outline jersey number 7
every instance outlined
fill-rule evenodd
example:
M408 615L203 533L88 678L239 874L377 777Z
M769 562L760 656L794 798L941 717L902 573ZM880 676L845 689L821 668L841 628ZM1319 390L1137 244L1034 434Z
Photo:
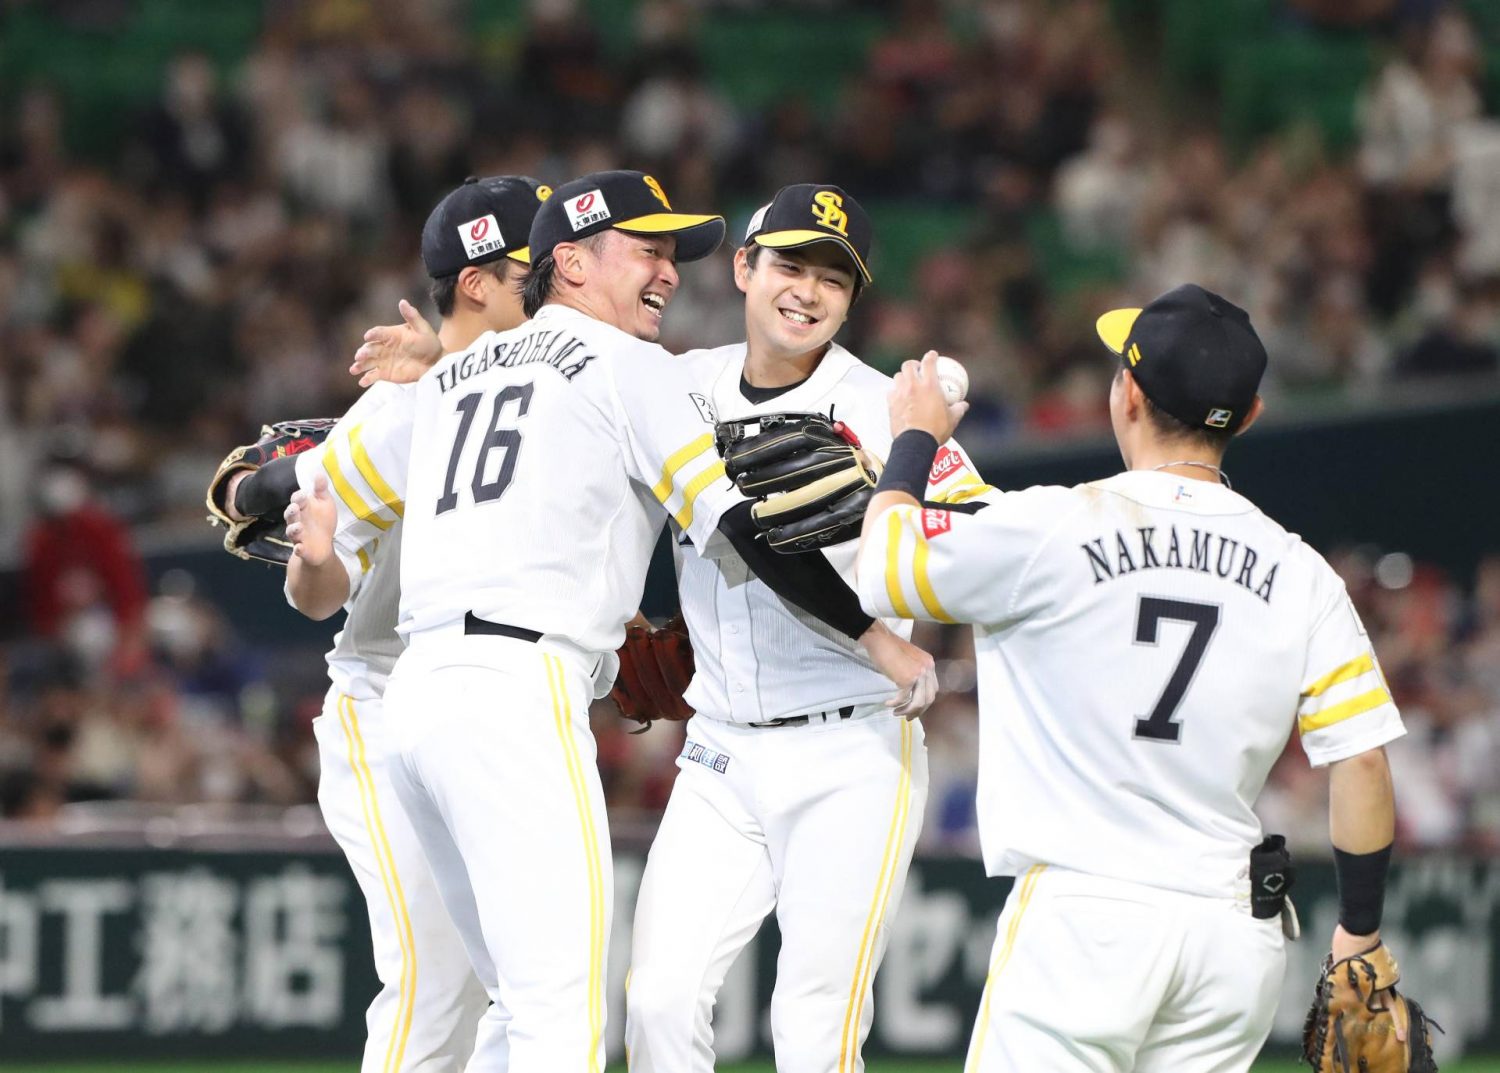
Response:
M1181 657L1148 718L1136 719L1134 735L1138 739L1176 743L1180 739L1181 723L1173 721L1173 717L1196 673L1221 616L1219 605L1149 596L1141 596L1134 639L1137 644L1157 645L1159 623L1164 620L1192 623L1194 627Z
M496 394L491 412L490 427L478 453L470 486L474 503L496 501L505 491L512 480L522 437L516 427L501 427L506 405L517 402L516 422L527 415L534 387L529 384L507 386ZM476 392L462 397L456 405L462 416L452 449L444 482L444 492L437 501L436 515L455 509L459 500L455 482L459 460L484 393ZM494 481L484 481L484 475L491 452L504 447L505 453Z

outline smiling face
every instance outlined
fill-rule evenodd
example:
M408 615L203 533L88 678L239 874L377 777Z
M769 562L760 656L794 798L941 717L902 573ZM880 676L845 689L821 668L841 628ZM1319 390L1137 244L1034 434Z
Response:
M855 269L848 255L834 243L823 242L788 250L759 248L752 265L748 248L738 250L735 259L735 281L746 297L746 333L752 349L771 358L792 359L824 350L847 318L854 294Z
M676 240L673 235L640 235L613 230L602 233L600 242L588 249L587 289L589 306L595 316L643 340L655 341L660 333L663 313L677 286L679 279L675 264Z

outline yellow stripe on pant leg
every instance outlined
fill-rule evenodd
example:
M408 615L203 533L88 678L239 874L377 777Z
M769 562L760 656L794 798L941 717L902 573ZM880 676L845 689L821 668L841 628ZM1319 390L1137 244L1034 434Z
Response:
M1033 865L1026 873L1019 886L1016 909L1009 922L1004 943L997 954L987 977L976 1036L965 1066L965 1073L976 1073L987 1033L990 1004L994 982L1009 960L1013 950L1021 919L1030 901L1037 879L1047 865Z
M553 705L555 722L563 752L584 838L590 905L589 915L590 937L588 980L588 1012L591 1037L587 1067L592 1071L597 1069L596 1058L602 1033L602 1011L599 1000L602 972L604 920L602 872L597 851L597 837L582 771L583 767L572 736L571 719L571 703L567 696L564 671L560 660L551 656L544 656Z
M873 953L896 874L910 809L911 760L913 732L910 721L903 721L901 770L895 807L883 854L874 894L861 941L841 1036L839 1073L854 1069L858 1053L858 1034L874 961Z
M340 720L348 748L349 762L359 789L366 828L396 926L397 938L402 954L397 1011L382 1068L390 1073L398 1073L411 1024L414 1009L416 985L416 962L414 938L399 879L381 818L373 777L368 766L364 743L359 730L354 699L340 694L338 705Z

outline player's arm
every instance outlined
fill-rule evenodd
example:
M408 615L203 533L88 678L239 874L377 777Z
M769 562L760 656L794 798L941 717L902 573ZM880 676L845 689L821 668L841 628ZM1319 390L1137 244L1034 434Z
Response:
M1394 841L1395 823L1394 793L1389 765L1383 747L1378 747L1330 764L1330 829L1339 894L1339 920L1330 947L1336 961L1368 950L1378 943L1386 877Z
M320 621L330 617L351 598L351 576L346 564L334 553L334 538L338 523L338 513L331 496L327 477L320 473L315 476L312 491L295 490L285 511L287 537L293 544L293 554L288 563L286 589L289 602L309 618Z
M443 355L443 347L436 332L414 306L402 298L398 307L403 319L402 324L371 327L366 331L349 370L351 374L359 377L359 386L368 387L379 381L401 384L413 383L422 377Z

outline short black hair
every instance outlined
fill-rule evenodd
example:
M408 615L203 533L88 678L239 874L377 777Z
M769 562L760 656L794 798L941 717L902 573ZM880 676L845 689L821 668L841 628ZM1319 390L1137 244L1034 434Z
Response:
M534 316L553 294L556 272L556 264L553 252L549 252L539 258L534 256L530 268L522 282L522 295L523 313L528 319ZM579 240L576 244L596 252L613 230L606 230Z
M1214 451L1221 455L1225 452L1234 435L1234 431L1204 427L1194 427L1172 415L1157 405L1142 392L1142 396L1147 419L1160 439L1196 448ZM1123 373L1123 365L1117 374Z
M458 272L433 278L429 285L429 295L439 316L445 318L452 315L455 306L457 281L463 269ZM507 257L500 257L495 260L472 266L466 266L489 272L503 282L509 278L512 261Z
M747 264L752 271L756 270L758 261L762 251L767 248L752 240L745 244ZM864 279L857 266L851 261L850 267L853 281L852 285L851 306L857 301L864 286ZM783 253L794 252L794 250L784 249L777 251Z

